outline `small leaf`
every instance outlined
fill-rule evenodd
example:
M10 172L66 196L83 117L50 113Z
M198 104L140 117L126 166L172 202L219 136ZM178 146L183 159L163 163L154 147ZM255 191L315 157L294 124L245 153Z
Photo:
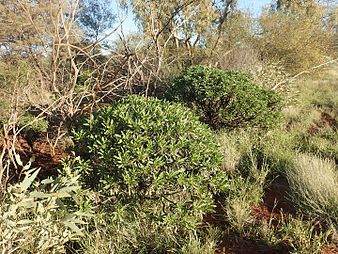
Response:
M73 232L81 236L83 235L82 231L80 229L75 223L68 221L64 221L64 224L70 228Z
M19 166L23 166L23 162L22 162L19 154L15 153L15 157L16 161L17 162Z
M19 225L31 224L33 222L31 220L25 219L23 220L21 220L16 223Z
M23 181L21 182L19 186L20 186L21 190L22 191L24 192L25 191L29 188L37 176L40 170L41 169L32 169L31 171L27 172L27 174ZM31 175L30 176L30 172L31 172L34 171Z
M52 194L43 193L43 192L42 192L35 191L31 192L29 196L32 198L36 198L41 199L52 197Z
M56 180L49 178L47 179L45 179L40 182L43 184L49 184L54 182Z

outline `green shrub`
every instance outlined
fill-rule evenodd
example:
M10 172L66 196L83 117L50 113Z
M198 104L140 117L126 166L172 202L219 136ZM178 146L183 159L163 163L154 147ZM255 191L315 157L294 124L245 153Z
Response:
M282 104L281 97L274 92L266 90L259 86L253 83L249 76L241 72L235 71L226 71L214 68L210 68L205 66L193 66L174 80L167 93L167 97L172 100L182 102L200 115L203 121L207 123L214 128L261 127L268 127L273 125L278 122L281 116L280 112Z
M73 132L77 151L84 159L79 167L84 177L84 182L101 193L110 196L118 204L141 204L144 212L166 224L196 226L204 214L213 210L213 195L227 188L226 178L221 168L222 158L218 145L212 132L207 126L199 122L198 118L188 109L181 105L155 99L138 96L129 96L123 100L99 111L83 121L82 126Z

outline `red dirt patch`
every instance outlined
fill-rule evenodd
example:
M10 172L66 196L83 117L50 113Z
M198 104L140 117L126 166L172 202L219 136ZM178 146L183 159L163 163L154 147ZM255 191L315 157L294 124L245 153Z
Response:
M317 134L320 130L321 129L326 127L327 126L331 127L332 129L337 130L338 128L338 124L336 120L333 117L326 113L322 112L321 115L321 119L313 124L309 129L308 132L309 134L313 135Z
M277 226L278 225L278 221L282 219L282 217L281 213L278 213L274 211L272 211L264 204L259 205L259 206L252 208L252 214L256 221L262 221L269 222L271 219L271 222L273 226ZM283 218L284 219L287 217Z
M223 227L225 226L227 222L224 215L225 215L223 206L221 201L215 201L215 209L213 213L206 214L204 218L203 217L203 222L202 227L210 225L214 225L219 227Z
M53 149L49 143L43 138L37 138L33 140L30 140L22 136L18 136L14 145L15 145L16 152L20 155L21 160L26 164L32 157L36 158L32 164L32 167L37 167L41 168L40 176L47 176L56 174L56 168L60 163L62 159L67 157L69 154L65 151L64 147L58 146ZM20 174L20 172L12 172L14 179L16 174ZM0 147L1 150L1 144Z
M266 191L264 197L263 201L263 205L267 207L270 212L271 212L275 211L279 213L281 212L285 213L294 214L295 210L287 199L287 194L289 189L287 180L283 178L280 177L276 179L275 180Z
M43 174L55 174L55 169L60 163L62 159L67 157L69 154L65 152L64 148L60 147L57 147L53 150L51 146L46 140L40 139L34 140L30 145L27 140L21 137L18 141L18 148L23 148L20 150L18 149L19 154L23 156L26 160L32 157L35 157L35 161L34 161L32 166L36 167L40 167Z
M329 244L331 245L324 245L321 250L321 254L337 254L338 252L338 246L333 244Z
M262 204L256 207L252 208L252 215L258 223L259 222L271 223L272 227L278 226L280 220L289 218L287 217L295 211L288 202L286 198L288 188L288 184L286 180L281 178L277 178L266 191ZM272 245L258 239L248 239L234 235L226 235L218 247L216 253L220 254L280 254L289 253L291 248L287 243L283 243L276 245ZM205 222L211 224L221 227L226 227L227 222L224 217L224 212L221 206L217 204L216 213L206 216Z

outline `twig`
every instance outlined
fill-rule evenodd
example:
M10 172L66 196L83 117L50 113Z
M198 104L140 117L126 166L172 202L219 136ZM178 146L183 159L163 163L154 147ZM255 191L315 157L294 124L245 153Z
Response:
M308 73L312 70L314 70L330 64L338 61L338 58L331 60L327 62L321 64L313 67L309 69L302 71L294 76L290 78L292 79L290 80L294 80L300 76L306 73ZM283 81L278 83L270 90L275 90L281 85L288 82L289 81Z

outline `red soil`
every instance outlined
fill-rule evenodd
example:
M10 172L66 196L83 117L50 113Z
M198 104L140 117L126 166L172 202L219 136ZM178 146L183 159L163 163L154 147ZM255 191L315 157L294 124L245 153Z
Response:
M329 244L331 245L325 245L322 247L321 254L337 254L338 252L338 246L333 244Z
M295 210L290 203L287 198L288 188L288 183L286 179L281 178L277 178L270 186L268 189L265 193L263 201L263 206L265 206L271 213L276 212L280 215L280 212L291 214L295 214Z
M308 133L312 135L313 135L317 134L320 130L321 129L326 127L327 126L331 127L332 129L337 130L338 128L338 122L332 117L328 114L323 112L321 114L321 119L315 123L309 128Z
M31 167L36 167L41 168L40 176L48 176L57 174L56 169L59 165L62 159L67 157L69 154L65 151L64 147L57 146L54 150L51 146L44 138L37 138L33 140L29 140L29 139L22 136L18 136L15 143L15 147L16 151L20 156L21 160L26 164L33 156L35 159ZM16 178L16 176L21 172L12 172L12 177ZM2 142L0 143L0 149L2 149Z

